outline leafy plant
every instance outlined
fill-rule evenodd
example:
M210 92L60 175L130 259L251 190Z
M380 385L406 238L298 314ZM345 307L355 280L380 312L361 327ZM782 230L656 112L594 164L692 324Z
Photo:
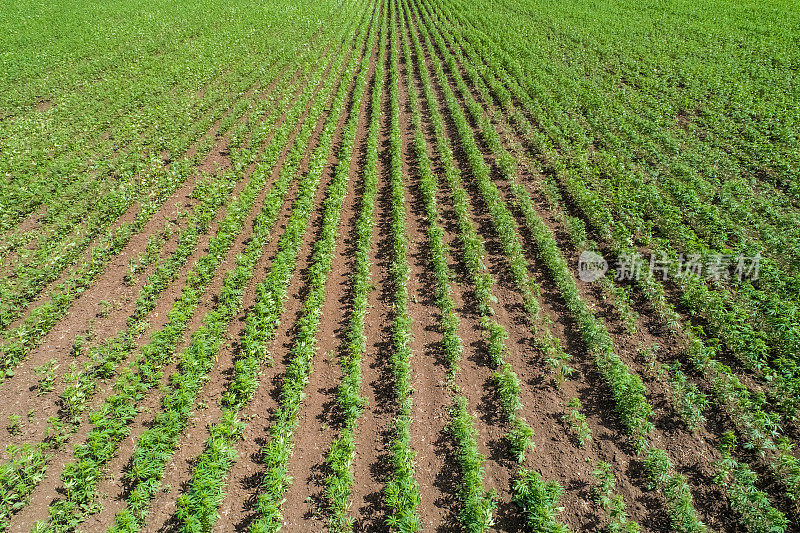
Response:
M596 469L591 473L600 484L593 489L596 504L605 512L609 520L607 530L612 533L635 533L640 531L640 526L635 522L630 520L625 509L626 507L622 496L614 493L616 482L610 463L599 461Z
M733 433L728 432L720 439L720 451L722 455L722 459L716 463L718 473L715 479L719 484L725 487L729 495L733 509L740 514L742 521L749 531L761 533L780 533L788 530L789 523L786 517L771 504L766 494L755 486L757 478L747 465L738 462L732 457L737 445L737 439Z
M55 370L60 366L56 359L52 359L33 369L38 378L38 394L41 395L52 391L55 383Z
M12 414L9 418L9 424L6 428L10 435L18 435L22 432L21 421L21 417L16 414Z
M557 504L563 489L554 481L545 483L536 471L521 470L514 482L514 493L513 500L521 509L525 515L528 524L536 531L541 531L549 533L568 533L569 529L562 523L558 522L558 516L564 509Z
M586 421L586 415L582 412L582 406L579 398L574 398L566 405L571 410L568 414L563 415L563 419L569 426L570 430L581 446L585 447L592 437L592 433Z
M685 374L682 372L680 363L676 361L670 368L670 382L672 386L672 392L673 400L679 413L689 429L694 430L706 420L702 412L709 407L709 402L705 394L701 393L696 384L689 382Z

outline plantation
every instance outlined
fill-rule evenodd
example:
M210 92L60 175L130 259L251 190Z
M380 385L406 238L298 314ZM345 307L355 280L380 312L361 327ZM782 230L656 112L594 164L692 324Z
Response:
M800 532L800 227L800 7L784 0L764 4L745 1L364 0L86 3L17 0L0 5L0 429L0 531L275 531Z

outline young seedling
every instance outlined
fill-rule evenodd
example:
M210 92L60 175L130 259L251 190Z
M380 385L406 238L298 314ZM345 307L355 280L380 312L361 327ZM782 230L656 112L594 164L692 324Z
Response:
M606 529L609 533L636 533L641 529L636 522L629 520L625 507L624 501L621 495L614 493L615 487L615 478L609 463L600 460L597 467L592 474L599 483L593 490L595 502L607 515L609 519L609 523Z
M644 360L647 371L650 375L656 378L660 378L664 374L664 369L660 362L657 359L657 355L660 350L660 346L657 344L653 344L649 346L640 348L639 352L639 356Z
M676 361L674 364L669 367L670 375L670 383L672 387L672 396L675 407L682 419L690 430L694 430L705 421L704 410L709 406L709 402L705 394L700 391L696 384L689 382L685 374L682 372L680 363Z
M788 529L789 523L784 514L773 506L767 495L756 486L757 476L746 463L740 463L733 457L737 444L737 440L733 432L729 431L722 436L719 447L722 457L716 464L718 474L714 479L716 483L725 488L730 498L732 508L739 513L741 521L746 527L748 531L754 531L776 533L782 533Z
M16 414L12 414L9 418L10 422L6 429L12 435L18 435L22 432L21 425L21 417Z
M606 276L601 279L601 285L603 292L607 298L613 300L615 306L623 323L626 333L630 336L636 333L639 315L633 308L631 304L630 295L632 288L629 286L623 286L615 285L612 276Z
M38 378L38 394L41 395L52 391L54 387L55 377L55 370L60 366L55 359L53 359L35 368L34 371Z
M79 334L74 337L71 352L72 357L78 357L82 355L86 339L83 335Z
M547 364L549 365L553 374L553 381L557 388L560 388L574 373L576 371L567 364L570 358L569 354L563 351L559 351L559 352L546 359Z
M592 433L586 421L586 415L582 412L582 406L579 398L574 398L566 405L571 409L570 413L563 416L564 422L569 425L570 431L583 448L592 439Z

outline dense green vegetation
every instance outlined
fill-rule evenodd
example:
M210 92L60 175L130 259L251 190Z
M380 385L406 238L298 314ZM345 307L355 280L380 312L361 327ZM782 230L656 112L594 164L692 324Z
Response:
M800 528L800 460L797 456L800 400L800 8L791 2L562 0L332 0L133 3L129 0L37 3L15 0L0 5L0 346L0 531L151 530L382 530L671 531L792 531ZM608 266L598 281L585 277L585 256Z

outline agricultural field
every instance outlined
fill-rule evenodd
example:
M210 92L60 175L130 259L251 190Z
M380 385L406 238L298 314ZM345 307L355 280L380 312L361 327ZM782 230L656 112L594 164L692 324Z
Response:
M788 0L404 0L54 1L8 0L0 9L0 531L251 531L746 532L800 532L800 6Z

